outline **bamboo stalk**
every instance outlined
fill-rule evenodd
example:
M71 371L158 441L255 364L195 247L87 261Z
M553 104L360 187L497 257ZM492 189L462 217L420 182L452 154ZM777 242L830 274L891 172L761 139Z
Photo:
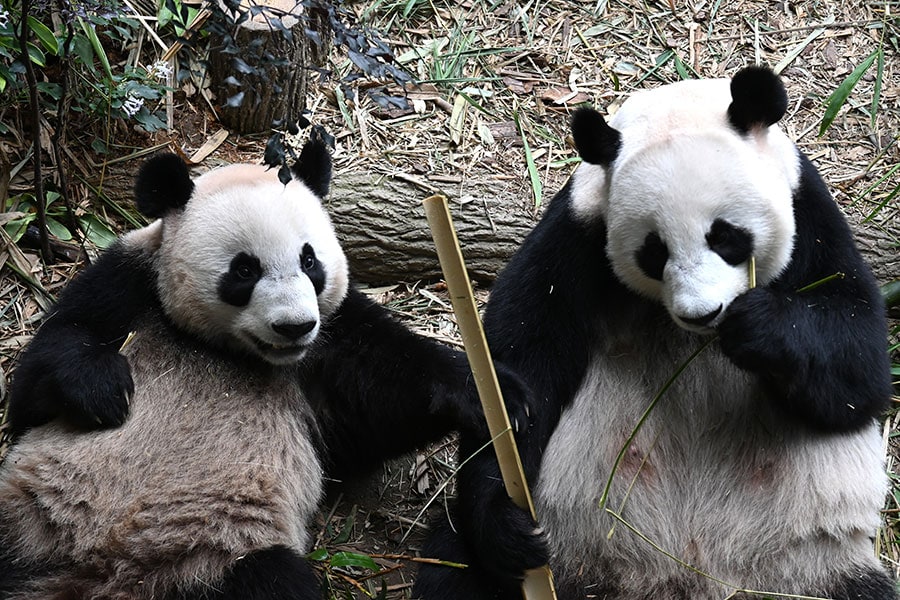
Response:
M516 505L530 511L532 518L537 518L512 430L475 302L459 244L452 222L446 198L442 195L434 195L424 201L425 210L466 352L477 387L507 493ZM523 594L526 600L556 600L556 595L550 569L547 565L527 571L522 586Z

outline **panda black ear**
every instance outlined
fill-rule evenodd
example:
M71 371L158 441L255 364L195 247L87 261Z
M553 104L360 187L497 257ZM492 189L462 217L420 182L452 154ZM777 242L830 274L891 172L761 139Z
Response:
M332 164L329 149L321 136L314 131L310 138L303 147L299 158L292 167L292 171L295 177L304 182L309 189L320 198L327 196L329 190L332 172Z
M768 68L753 66L742 69L732 79L730 85L732 100L727 112L729 123L743 134L756 127L767 127L779 121L786 112L788 100L786 91L779 77Z
M590 108L580 108L574 115L571 122L571 128L576 148L583 161L608 167L617 157L621 144L621 135L619 131L609 126L601 115L596 111Z
M146 216L156 218L161 217L173 209L179 209L185 206L193 192L194 187L187 165L178 155L171 153L162 153L152 157L143 164L137 176L135 186L135 198L139 211Z

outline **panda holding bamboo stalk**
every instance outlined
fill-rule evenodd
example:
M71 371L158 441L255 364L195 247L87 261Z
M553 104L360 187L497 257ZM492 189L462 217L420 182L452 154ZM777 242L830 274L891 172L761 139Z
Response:
M459 475L457 508L449 520L441 516L424 554L470 565L464 570L425 565L420 571L414 596L429 600L519 599L518 578L550 557L560 600L721 600L727 598L832 598L836 600L895 600L895 585L876 556L873 542L888 487L879 417L889 403L891 392L884 304L874 279L855 247L850 230L816 169L776 125L787 109L787 94L778 77L767 68L749 67L728 79L679 82L631 95L608 123L597 111L582 108L574 115L571 133L583 161L495 283L485 313L485 330L493 357L517 372L531 386L533 425L517 437L544 537L536 542L533 528L518 528L523 512L506 498L492 454L483 452L464 464ZM460 457L468 457L486 441L463 434Z
M138 208L156 222L125 237L70 283L50 317L21 357L14 376L9 418L17 438L0 469L0 597L4 600L90 599L167 600L320 600L323 594L316 574L305 558L311 539L307 529L321 499L325 478L344 479L441 437L457 427L485 427L465 356L410 332L379 306L349 285L346 260L322 204L330 183L332 161L321 137L314 132L293 168L293 180L286 185L261 165L234 165L216 169L192 181L184 162L174 154L155 155L142 168L135 183ZM524 393L515 376L504 377L509 394Z

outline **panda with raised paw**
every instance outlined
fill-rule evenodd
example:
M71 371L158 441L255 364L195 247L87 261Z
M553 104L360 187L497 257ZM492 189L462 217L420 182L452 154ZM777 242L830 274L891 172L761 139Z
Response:
M321 202L330 183L331 163L327 148L316 136L304 147L288 186L262 166L236 165L216 169L192 181L185 165L175 154L150 158L136 179L138 209L160 221L127 235L67 287L55 311L22 356L13 381L10 421L18 437L0 469L0 597L7 599L320 599L323 592L304 556L311 541L306 528L323 492L324 476L342 477L446 434L453 427L481 422L477 398L468 392L465 356L414 335L348 284L347 263ZM129 330L136 332L118 354Z
M816 169L776 125L786 111L787 95L776 74L751 66L728 80L685 81L633 94L607 124L597 112L585 108L573 115L572 132L582 163L494 285L484 322L493 356L515 370L532 387L535 425L519 436L520 450L531 482L541 531L505 498L492 456L482 453L462 467L456 518L437 527L423 553L471 566L467 569L423 567L413 596L428 599L521 598L517 578L549 557L561 600L715 600L737 598L819 597L840 600L895 600L895 585L875 555L873 544L887 487L878 419L891 397L884 304L874 279L855 247L851 232ZM460 455L467 456L484 441L463 436Z

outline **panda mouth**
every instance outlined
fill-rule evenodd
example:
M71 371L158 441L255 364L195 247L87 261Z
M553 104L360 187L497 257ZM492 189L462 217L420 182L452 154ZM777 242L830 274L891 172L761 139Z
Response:
M251 334L249 336L257 353L267 361L278 363L294 362L302 358L308 348L306 344L297 343L275 344L267 342Z

